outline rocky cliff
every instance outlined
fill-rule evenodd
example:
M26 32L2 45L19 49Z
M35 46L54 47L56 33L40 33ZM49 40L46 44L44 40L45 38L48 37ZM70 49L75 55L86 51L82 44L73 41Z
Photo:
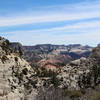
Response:
M64 66L65 67L60 67L55 71L45 69L45 67L31 67L22 57L21 53L22 49L18 49L21 47L17 46L17 51L14 46L12 47L10 42L9 41L5 39L0 37L0 100L59 100L57 99L62 100L79 100L100 100L98 99L100 96L100 64L100 47L94 48L90 56L87 58L82 57L82 58L72 61ZM76 52L75 47L76 49L77 45L75 46L74 47L74 52ZM56 52L57 52L60 50L60 52L62 47L60 47ZM78 44L79 48L78 51L80 51L80 44L79 46ZM95 97L97 99L92 99ZM69 50L72 51L73 51L73 49ZM65 50L64 48L63 51Z
M25 60L21 58L19 53L17 53L10 47L10 43L9 41L5 39L0 37L0 100L25 100L25 99L29 92L27 88L28 87L27 82L29 81L28 79L30 78L31 74L34 75L34 71L31 67ZM33 92L34 97L33 95L34 100L35 100L35 92Z
M56 68L61 67L73 60L78 59L82 57L86 57L87 58L90 54L92 50L92 47L88 46L83 46L79 44L67 45L55 45L47 44L32 46L23 46L19 43L11 43L11 45L17 52L19 51L22 55L24 50L24 53L23 58L27 60L32 66L40 66L48 68L48 65L50 69L50 65L52 68Z

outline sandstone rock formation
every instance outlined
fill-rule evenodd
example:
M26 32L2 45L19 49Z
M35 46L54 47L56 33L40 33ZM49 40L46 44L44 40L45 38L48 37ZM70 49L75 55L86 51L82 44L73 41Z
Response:
M25 100L26 96L28 95L28 91L26 87L24 87L29 85L27 85L28 79L31 75L32 73L34 76L34 70L32 70L31 66L23 59L22 59L18 53L14 52L14 51L10 46L10 45L9 41L3 38L0 38L0 100ZM35 100L35 92L33 92L34 97L33 95L34 100Z
M49 70L51 65L47 64L48 70L44 67L31 67L28 62L25 61L22 57L21 52L22 50L18 45L15 51L14 47L15 48L14 46L12 47L11 43L7 40L3 38L0 37L0 100L59 100L73 100L71 99L80 100L93 100L88 96L95 95L98 91L98 95L97 95L99 98L100 86L100 47L94 48L91 54L88 58L84 57L81 58L70 62L62 67L58 67L56 71ZM49 49L50 50L52 51L52 47L53 48L53 52L48 51L48 46L41 48L41 50L46 47L45 52L47 52L47 53L46 57L50 57L56 55L58 56L59 52L61 53L63 51L64 54L66 52L64 51L66 47L57 47L59 48L54 50L55 46L53 47L50 46ZM83 53L85 50L79 45L75 45L72 49L72 44L69 49L70 52L74 52L78 54ZM43 54L43 55L36 49L37 53L38 51L39 56L42 55L43 57L44 53ZM48 60L49 63L53 63L50 61L53 61L54 64L55 62L56 61L50 60ZM89 50L90 48L87 46L85 49ZM45 62L43 66L45 66L46 63ZM38 47L37 45L37 48L40 48L40 46ZM48 52L51 54L50 56L48 53ZM74 49L77 48L78 48L78 50ZM85 90L85 91L82 90L86 89ZM92 90L92 94L91 92Z
M40 66L45 67L47 68L49 64L49 67L51 63L51 67L55 67L55 68L64 66L66 64L73 60L74 60L78 59L82 57L86 57L87 58L89 56L92 49L92 47L88 46L83 46L79 44L67 45L55 45L47 44L32 46L23 46L19 43L11 43L11 45L13 48L14 49L18 52L20 52L20 54L23 54L23 50L24 52L23 58L27 60L32 66Z

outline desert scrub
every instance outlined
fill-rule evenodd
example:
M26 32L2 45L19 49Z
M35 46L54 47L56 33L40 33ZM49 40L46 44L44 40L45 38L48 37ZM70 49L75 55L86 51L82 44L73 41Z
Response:
M100 76L100 67L95 65L94 65L92 69L92 71L94 79L94 84L97 85L98 83L98 81L97 81Z
M6 45L10 45L10 44L9 40L4 41L8 44Z
M61 83L59 78L57 77L57 73L53 72L51 78L51 83L55 86L53 87L58 87Z
M95 95L92 96L90 100L100 100L100 92L96 92Z
M47 81L51 82L50 83L54 85L54 87L58 87L60 84L60 80L61 79L57 78L57 73L50 70L49 71L42 67L43 68L38 68L37 71L37 76L45 78L44 77L51 79ZM45 85L45 84L44 83L44 85Z
M43 68L38 68L36 69L37 75L37 76L42 77L52 77L55 72L54 72L50 70L49 71L42 67Z
M63 96L68 96L72 99L81 97L82 95L81 91L79 90L64 90L63 92Z
M18 63L18 58L17 57L14 58L16 63L17 61Z
M1 59L3 63L7 60L9 59L4 55L3 55Z
M29 69L25 68L22 70L22 74L27 75L28 70Z
M86 89L85 88L81 88L80 90L83 95L86 93Z
M16 76L19 80L19 83L21 83L21 81L22 81L24 76L22 72L21 74L18 69L15 73L15 78Z

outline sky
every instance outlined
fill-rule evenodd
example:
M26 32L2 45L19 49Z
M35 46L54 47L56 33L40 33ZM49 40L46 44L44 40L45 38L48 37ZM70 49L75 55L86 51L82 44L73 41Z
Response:
M95 46L100 43L100 0L0 0L0 36L4 37L8 39L13 42L19 42L23 44L23 45L27 45L46 44L62 44L66 45L71 44L79 44L86 45Z

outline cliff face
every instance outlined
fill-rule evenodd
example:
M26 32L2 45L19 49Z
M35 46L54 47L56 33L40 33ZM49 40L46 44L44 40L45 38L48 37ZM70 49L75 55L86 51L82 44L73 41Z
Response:
M83 46L79 44L67 45L55 45L47 44L32 46L22 46L21 44L17 43L12 43L11 45L15 50L16 48L18 52L19 50L21 54L22 53L24 48L24 53L23 58L27 60L32 66L39 66L48 68L48 63L49 65L49 69L51 65L51 70L53 66L54 68L55 66L55 69L59 67L61 67L73 60L78 59L82 57L86 57L87 58L90 54L92 50L92 47L88 46Z
M34 70L30 68L32 67L25 61L25 60L21 58L19 54L15 52L14 51L10 46L10 44L8 40L1 38L0 39L0 100L25 100L26 96L28 93L29 92L25 86L29 86L27 85L28 79L31 75L32 73L34 76ZM34 93L36 92L33 92L33 96L34 100L35 100L35 95Z
M32 66L37 66L44 67L49 70L49 69L54 70L55 70L59 68L64 66L70 62L74 60L79 59L82 57L87 57L85 58L89 57L90 54L92 50L92 47L88 46L83 46L79 44L67 45L56 45L46 44L42 44L44 45L28 46L24 46L25 51L24 56L24 57L31 65Z

